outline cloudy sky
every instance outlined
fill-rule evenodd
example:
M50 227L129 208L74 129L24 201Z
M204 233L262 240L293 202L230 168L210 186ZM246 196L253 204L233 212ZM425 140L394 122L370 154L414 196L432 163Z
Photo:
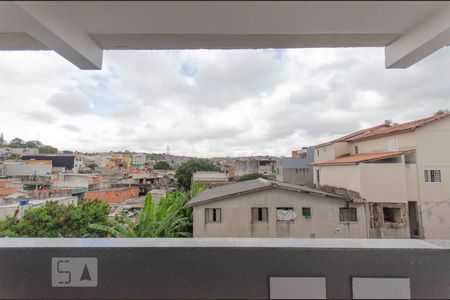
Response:
M63 150L94 151L123 150L153 152L165 152L167 144L173 154L194 156L289 155L291 150L322 142L361 128L381 123L387 119L402 122L428 116L442 108L450 108L450 49L442 49L407 70L385 70L384 65L384 48L354 48L348 49L232 50L218 51L205 50L169 51L105 51L103 69L99 71L81 71L54 52L0 52L0 130L8 141L16 137L28 140L39 140Z

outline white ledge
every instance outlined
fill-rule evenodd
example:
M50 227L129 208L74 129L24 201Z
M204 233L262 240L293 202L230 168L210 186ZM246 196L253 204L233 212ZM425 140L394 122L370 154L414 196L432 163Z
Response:
M395 249L403 250L408 249L450 249L450 241L444 240L426 240L404 239L323 239L317 238L313 239L301 238L0 238L0 249L5 248L161 248L165 247L174 248L291 248L314 249Z

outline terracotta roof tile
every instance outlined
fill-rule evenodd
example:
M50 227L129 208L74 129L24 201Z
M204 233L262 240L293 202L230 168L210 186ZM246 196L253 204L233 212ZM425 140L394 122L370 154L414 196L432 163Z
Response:
M352 155L334 159L332 160L313 163L313 165L319 166L324 165L339 165L354 164L358 164L362 162L366 162L398 156L415 151L415 149L407 149L407 150L376 153L371 153Z
M374 138L398 133L412 131L419 127L440 119L450 116L450 113L443 113L445 114L434 115L430 117L425 118L400 124L391 125L383 124L361 130L352 133L331 141L317 145L312 147L315 148L323 146L337 142L351 142Z

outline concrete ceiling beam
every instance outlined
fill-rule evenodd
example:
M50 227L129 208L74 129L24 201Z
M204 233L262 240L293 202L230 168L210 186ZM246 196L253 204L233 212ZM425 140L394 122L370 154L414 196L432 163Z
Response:
M450 41L450 3L444 3L439 8L429 15L416 25L411 28L404 34L385 48L385 64L386 68L407 68L431 54L443 47L449 45Z
M12 1L15 6L18 14L22 15L27 24L27 33L34 38L50 49L52 49L81 69L86 70L97 70L101 69L103 52L100 46L85 33L81 27L72 21L59 10L57 5L52 5L52 3L42 3L38 1Z

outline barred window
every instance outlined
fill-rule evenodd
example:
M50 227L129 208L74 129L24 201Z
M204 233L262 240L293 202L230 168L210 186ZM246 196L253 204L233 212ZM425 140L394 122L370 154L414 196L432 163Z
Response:
M425 182L441 182L441 171L439 170L424 170L424 176Z
M256 208L252 208L251 211L252 222L268 222L268 208L262 207L258 207Z
M221 222L221 209L219 208L205 208L205 223L217 222Z
M356 208L352 207L342 207L344 208L339 208L340 216L340 222L357 222L357 213Z

